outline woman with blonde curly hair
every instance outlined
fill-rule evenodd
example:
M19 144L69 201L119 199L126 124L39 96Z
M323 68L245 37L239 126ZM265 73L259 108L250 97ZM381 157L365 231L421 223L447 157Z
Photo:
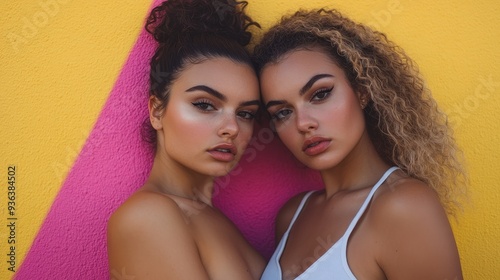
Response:
M459 255L447 215L455 213L460 207L459 199L465 192L466 176L459 159L460 155L445 116L438 108L412 60L383 34L350 20L334 10L299 11L285 18L267 32L255 49L254 58L260 78L262 98L279 137L296 158L309 167L320 171L326 189L298 195L282 207L276 222L276 234L278 245L261 279L462 279Z

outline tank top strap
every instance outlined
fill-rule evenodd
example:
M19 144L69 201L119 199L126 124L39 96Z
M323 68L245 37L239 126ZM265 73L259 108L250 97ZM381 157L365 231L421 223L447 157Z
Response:
M307 192L302 199L296 211L293 216L291 221L285 233L285 236L288 236L288 234L303 208L304 206L311 194L315 192L315 190L313 190L308 192Z
M389 168L378 181L372 188L362 205L349 225L344 235L345 236L350 236L351 233L355 227L361 217L365 211L376 191L395 170L400 169L396 166L392 166L394 167Z

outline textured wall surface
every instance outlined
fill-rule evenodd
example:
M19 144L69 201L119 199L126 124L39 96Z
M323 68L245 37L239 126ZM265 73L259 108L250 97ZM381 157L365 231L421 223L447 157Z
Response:
M147 62L154 46L141 27L152 1L82 1L42 0L1 3L0 36L0 142L0 177L2 189L0 193L0 218L4 224L0 229L0 279L10 279L15 275L9 270L12 251L15 255L16 279L109 279L105 242L105 226L111 212L142 184L149 171L152 154L139 138L139 125L146 116ZM500 226L499 191L500 119L496 110L500 105L500 50L500 7L496 1L415 1L409 0L345 1L336 1L335 7L352 17L385 32L415 59L440 105L447 112L456 132L456 137L465 154L471 177L470 202L453 226L456 235L466 279L500 279ZM291 196L302 190L320 187L319 176L298 164L266 127L257 129L247 155L233 173L219 180L215 202L235 223L255 247L267 256L273 251L272 226L277 209ZM283 13L293 11L300 7L332 7L330 0L280 0L276 1L250 0L249 11L266 29ZM16 165L16 208L8 212L7 176L8 167ZM6 227L15 221L15 230Z

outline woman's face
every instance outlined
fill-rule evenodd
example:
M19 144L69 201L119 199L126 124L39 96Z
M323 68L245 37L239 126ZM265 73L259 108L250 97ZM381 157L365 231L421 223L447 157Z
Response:
M282 141L295 156L303 163L316 170L325 170L340 164L352 151L360 140L365 129L364 117L360 103L359 95L353 90L342 69L335 64L320 48L310 50L301 50L293 51L285 56L278 63L266 65L260 77L263 98L278 134Z
M221 176L227 174L239 160L251 137L253 130L254 118L259 106L259 90L257 77L250 66L224 58L211 58L199 63L190 65L185 68L171 86L169 101L161 117L159 127L155 127L159 133L159 149L163 149L165 156L172 162L198 173L213 176Z

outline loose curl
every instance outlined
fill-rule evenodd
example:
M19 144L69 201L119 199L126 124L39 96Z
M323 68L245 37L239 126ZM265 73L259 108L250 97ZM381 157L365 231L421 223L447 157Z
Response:
M437 192L443 205L449 214L455 214L461 207L461 200L466 196L467 176L462 163L462 154L455 142L452 131L447 122L447 117L438 107L420 74L416 65L403 50L392 42L382 33L348 19L335 10L320 9L311 11L301 10L290 16L285 17L267 32L254 50L254 60L259 74L266 65L276 63L291 51L316 47L320 47L344 70L349 81L354 90L369 95L371 100L364 111L368 132L380 156L390 165L397 165L410 176L426 183Z

